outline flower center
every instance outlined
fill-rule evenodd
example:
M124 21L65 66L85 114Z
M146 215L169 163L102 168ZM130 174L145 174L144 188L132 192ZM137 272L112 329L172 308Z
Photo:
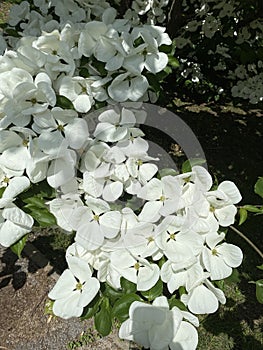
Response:
M23 146L26 147L28 146L29 140L28 139L24 139L22 143Z
M163 195L161 196L160 197L160 201L163 202L166 200L165 196Z
M9 179L6 175L2 181L2 183L8 184L10 180L10 177Z
M140 159L139 158L136 162L137 165L140 166L143 164L143 161Z
M210 210L209 208L210 212L214 213L215 211L215 207L211 205L210 206Z
M32 98L30 101L33 105L37 103L37 99L36 98Z
M60 131L64 131L64 126L60 124L57 126L57 130Z
M213 248L211 252L213 256L219 256L219 255L218 251L214 248L214 250Z
M172 240L176 240L176 234L175 233L171 233L170 236L171 241Z
M135 270L137 270L138 271L140 267L139 261L138 263L137 261L134 265Z
M81 291L83 287L82 283L78 282L76 285L75 289Z
M96 213L93 217L94 220L98 222L99 220L99 215L96 215Z
M154 242L154 238L151 236L150 236L146 239L148 240L148 244L151 244L149 243Z

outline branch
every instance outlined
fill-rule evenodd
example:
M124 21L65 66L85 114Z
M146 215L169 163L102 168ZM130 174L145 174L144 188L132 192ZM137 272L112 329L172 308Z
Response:
M259 248L248 238L240 231L233 226L231 224L230 228L245 240L255 251L259 254L262 259L263 259L263 254Z

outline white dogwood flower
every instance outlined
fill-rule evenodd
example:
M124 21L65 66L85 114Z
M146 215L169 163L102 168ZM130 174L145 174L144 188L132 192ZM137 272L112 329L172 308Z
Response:
M210 210L217 220L219 224L224 227L228 226L234 223L236 212L237 214L237 208L233 205L239 202L242 198L238 189L234 183L230 181L224 181L218 186L217 190L213 191L207 192L206 197L210 205Z
M105 238L110 239L116 237L120 230L122 217L120 211L114 211L110 210L108 203L100 199L90 197L86 197L86 202L87 206L82 206L75 209L72 220L72 224L77 233L75 239L78 244L82 245L85 249L89 250L93 250L97 249L102 246Z
M94 277L92 277L92 272L88 263L80 258L75 256L67 256L67 260L69 268L64 271L53 288L48 294L49 298L54 300L53 309L54 314L60 317L67 319L73 317L77 317L81 316L84 307L92 301L98 292L100 287L99 281Z
M139 216L141 221L149 221L153 220L153 222L157 221L161 215L166 216L176 212L177 210L182 208L183 204L181 197L182 189L178 180L176 177L169 175L161 178L161 180L154 178L150 180L147 184L142 187L137 196L144 199L148 201L144 206Z
M134 256L126 250L124 249L120 251L113 251L111 255L111 264L118 273L125 278L130 281L137 285L137 290L141 291L145 291L153 287L157 282L159 278L160 271L158 265L150 263L147 259L138 256Z
M219 244L225 237L225 233L218 234L214 233L206 235L206 242L208 246L203 248L202 255L202 260L206 269L210 274L211 280L220 280L226 278L230 276L232 272L232 268L238 267L241 263L243 258L242 252L240 248L232 244L225 243Z
M167 298L164 295L155 299L152 305L136 301L131 304L129 311L129 319L123 322L120 328L119 333L120 338L133 341L142 346L151 350L168 350L168 348L174 350L178 349L187 350L192 350L196 349L198 341L198 335L195 327L188 322L183 321L183 317L198 327L199 324L198 319L188 312L182 311L178 308L174 306L170 311Z
M5 197L1 202L6 206L3 210L0 210L0 243L5 247L9 247L15 243L26 234L30 232L32 228L34 221L32 217L13 204L3 203L3 201L5 202ZM9 198L8 201L12 201Z
M76 111L82 113L87 113L91 108L94 102L93 100L92 93L90 85L90 80L79 76L69 77L71 76L65 76L60 80L58 84L58 88L59 94L68 98L73 104Z
M129 101L127 100L134 101L138 101L143 97L149 86L148 80L145 76L141 75L135 75L129 72L123 73L118 75L112 82L108 88L108 93L111 98L115 101L120 102Z

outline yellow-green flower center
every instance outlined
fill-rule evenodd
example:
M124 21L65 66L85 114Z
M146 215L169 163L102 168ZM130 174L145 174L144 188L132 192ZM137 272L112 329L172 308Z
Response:
M140 166L143 164L143 161L140 159L139 158L136 162L137 165Z
M170 236L171 241L172 240L176 240L176 234L175 233L171 233Z
M218 256L219 255L218 251L214 248L214 250L213 248L211 252L213 256Z
M137 261L134 265L135 270L137 270L138 271L140 267L139 261L138 263Z
M83 286L79 281L76 285L75 289L78 290L82 290Z
M215 207L211 205L210 206L210 212L214 213L215 211Z
M8 184L10 180L10 177L9 179L6 175L2 181L4 183Z
M99 215L96 215L96 213L93 217L94 220L98 222L99 220Z
M60 124L57 126L57 130L62 131L64 131L64 126Z
M28 146L29 140L28 139L24 139L22 143L23 146L26 147Z
M162 195L161 197L160 195L160 201L164 202L166 198L164 198L166 197Z

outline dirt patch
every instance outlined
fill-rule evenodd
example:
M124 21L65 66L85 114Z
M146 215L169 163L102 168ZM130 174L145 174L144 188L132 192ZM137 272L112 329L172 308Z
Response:
M54 284L56 278L50 265L46 264L47 260L41 258L36 250L31 247L26 251L31 253L31 258L25 257L19 259L8 249L0 248L0 322L1 326L0 333L0 349L13 350L58 350L69 349L68 343L73 341L77 342L81 335L89 329L93 328L92 319L82 322L78 319L63 320L58 318L54 318L48 323L49 316L44 314L44 308L47 298L48 292ZM83 346L76 348L81 350L100 349L109 349L120 350L129 349L129 343L119 340L116 329L110 336L97 340ZM37 258L41 267L35 262Z

